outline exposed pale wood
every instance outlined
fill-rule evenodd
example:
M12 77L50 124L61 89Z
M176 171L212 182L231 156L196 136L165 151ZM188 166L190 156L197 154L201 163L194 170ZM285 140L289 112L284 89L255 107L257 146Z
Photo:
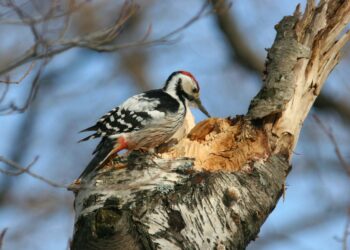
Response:
M264 161L270 154L270 150L266 133L262 130L249 125L246 121L240 118L236 119L225 119L211 118L200 123L193 129L188 138L184 139L174 147L170 149L167 153L161 155L162 158L168 159L172 159L180 157L189 157L195 159L194 166L195 170L217 171L221 170L230 171L235 171L239 170L247 164L259 159ZM249 131L249 135L243 134Z

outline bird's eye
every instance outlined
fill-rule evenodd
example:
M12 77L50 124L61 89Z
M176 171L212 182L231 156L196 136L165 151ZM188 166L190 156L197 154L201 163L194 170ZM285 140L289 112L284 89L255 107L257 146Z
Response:
M193 88L192 91L194 93L198 93L198 89L197 88Z

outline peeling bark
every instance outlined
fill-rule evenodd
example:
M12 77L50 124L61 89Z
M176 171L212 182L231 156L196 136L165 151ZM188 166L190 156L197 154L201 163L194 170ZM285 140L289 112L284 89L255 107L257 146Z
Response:
M209 119L196 125L187 137L174 146L161 153L160 157L134 152L127 157L117 158L106 167L77 186L70 187L76 192L75 207L76 217L74 234L71 249L245 249L249 242L257 237L261 226L273 209L284 191L284 182L291 167L289 163L303 123L325 80L338 61L340 50L350 38L349 32L345 33L341 32L350 21L350 0L345 1L323 1L316 7L314 1L308 1L305 13L301 14L298 6L293 16L285 17L276 27L277 33L275 41L268 54L264 79L264 87L252 101L247 115L231 119Z

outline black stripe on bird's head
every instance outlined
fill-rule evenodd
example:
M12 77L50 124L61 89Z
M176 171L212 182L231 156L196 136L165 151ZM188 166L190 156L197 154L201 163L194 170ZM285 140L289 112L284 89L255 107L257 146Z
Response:
M193 75L189 72L181 70L182 71L176 71L171 74L168 78L163 89L167 93L179 99L183 102L187 101L197 107L206 115L209 117L211 116L209 114L201 103L200 96L199 91L200 93L200 88L198 82Z

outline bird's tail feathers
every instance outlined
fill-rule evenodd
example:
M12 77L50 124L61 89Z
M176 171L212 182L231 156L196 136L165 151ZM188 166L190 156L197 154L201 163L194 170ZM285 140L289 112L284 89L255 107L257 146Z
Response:
M94 139L100 136L96 133L93 134L88 136L78 141L78 143L92 139Z
M85 177L94 171L96 171L102 168L110 157L114 147L115 147L115 140L110 139L108 138L104 138L99 144L94 152L95 154L92 160L91 160L78 179L81 179Z
M78 141L78 143L92 139L94 139L100 136L97 132L95 132L95 133L84 138ZM92 126L87 128L80 131L78 132L80 133L94 131L97 131L98 129L98 125L96 124Z
M80 131L78 132L80 133L92 131L94 131L98 130L98 125L96 124L92 126L87 128Z

